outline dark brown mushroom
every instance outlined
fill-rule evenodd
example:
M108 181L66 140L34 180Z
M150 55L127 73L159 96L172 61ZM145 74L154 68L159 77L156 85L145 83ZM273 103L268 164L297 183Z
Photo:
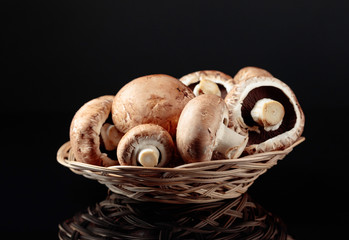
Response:
M274 77L259 76L255 76L239 82L226 97L225 100L229 109L229 117L231 126L234 126L237 132L249 132L249 140L245 151L249 154L284 149L293 144L301 135L303 131L305 119L304 114L295 95L289 86Z

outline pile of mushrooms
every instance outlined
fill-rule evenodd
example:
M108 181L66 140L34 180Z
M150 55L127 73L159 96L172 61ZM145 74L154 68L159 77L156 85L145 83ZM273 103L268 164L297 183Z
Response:
M124 85L115 95L101 96L86 103L76 112L71 123L70 132L71 149L77 161L100 166L124 165L150 167L167 167L187 163L209 161L217 159L233 159L244 155L284 149L291 145L301 136L304 126L304 114L292 90L283 82L275 78L265 70L253 67L247 67L242 69L233 77L219 71L211 70L193 72L178 79L168 75L160 74L149 75L137 78Z

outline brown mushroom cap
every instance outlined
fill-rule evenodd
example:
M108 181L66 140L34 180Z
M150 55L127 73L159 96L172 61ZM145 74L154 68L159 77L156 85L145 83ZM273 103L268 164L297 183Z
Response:
M184 108L181 115L178 123L176 140L177 148L184 161L188 163L195 162L210 161L211 159L226 158L231 155L235 157L235 158L239 156L247 143L247 136L242 136L237 134L232 130L227 128L228 122L228 110L223 98L210 94L204 94L198 96L190 101Z
M121 139L118 146L117 151L117 155L120 165L128 165L135 166L140 165L138 158L141 151L149 146L154 147L159 151L159 159L156 167L163 167L169 163L173 155L175 147L174 143L171 136L165 129L160 126L153 124L141 124L129 130Z
M112 119L117 129L121 132L125 133L132 128L140 124L152 123L164 127L174 138L176 131L177 124L181 112L183 108L190 99L194 98L194 95L190 89L177 79L167 75L161 74L156 74L138 78L125 85L115 96L112 107Z
M229 117L231 126L234 126L237 132L246 132L250 129L256 129L249 132L249 140L245 150L250 154L261 152L284 149L293 144L301 135L303 131L305 119L304 114L294 93L285 83L273 77L253 77L236 84L231 92L226 96L225 100L229 109ZM256 125L251 115L251 111L255 105L257 101L264 98L270 98L279 102L282 104L285 112L281 125L275 130L267 131L261 127Z
M233 88L233 81L232 77L222 72L214 70L201 70L203 71L198 71L188 74L178 79L182 82L187 86L188 86L193 90L197 84L199 82L203 79L204 79L208 80L217 84L221 93L221 97L224 98L229 91Z
M237 84L246 80L250 78L259 76L260 77L274 77L269 72L263 69L257 67L249 66L247 67L245 67L239 70L235 76L234 75L233 82L235 84Z
M92 100L84 104L75 114L71 123L70 130L70 138L71 148L77 161L97 165L105 165L103 166L117 165L118 162L109 158L106 153L102 153L100 149L100 134L102 126L108 118L111 108L114 96L108 96L103 96Z

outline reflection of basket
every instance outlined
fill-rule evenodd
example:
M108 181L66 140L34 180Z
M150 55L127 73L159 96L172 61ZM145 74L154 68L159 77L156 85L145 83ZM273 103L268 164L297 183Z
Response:
M80 174L88 178L94 179L105 185L113 192L119 194L141 201L147 201L182 204L189 203L202 203L213 202L225 199L237 198L249 188L258 177L286 156L294 147L302 142L305 138L300 138L295 144L285 150L262 153L246 156L238 159L218 160L198 163L186 164L173 168L148 168L136 166L123 166L103 167L77 162L70 150L70 142L66 143L58 150L57 157L59 163L69 168L75 173Z
M170 239L252 239L289 240L293 238L287 235L286 228L282 221L252 201L248 194L243 194L238 198L231 200L227 200L210 203L178 205L147 202L141 202L115 194L111 194L107 199L97 204L93 207L82 213L76 215L72 218L59 225L59 240L74 239Z

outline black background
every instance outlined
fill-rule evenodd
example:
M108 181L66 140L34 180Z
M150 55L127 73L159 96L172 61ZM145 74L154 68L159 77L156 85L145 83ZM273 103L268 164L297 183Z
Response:
M289 85L295 92L306 116L305 136L307 140L255 182L248 191L256 201L286 222L291 235L298 239L338 238L348 224L348 159L347 155L348 114L349 104L348 100L349 8L348 1L300 1L139 1L3 1L1 5L2 27L1 59L2 91L1 117L4 121L1 133L3 138L1 168L1 233L12 235L11 240L20 237L43 236L49 239L57 239L58 224L106 197L107 188L97 182L78 176L56 162L56 153L61 144L69 140L69 124L76 110L87 101L101 95L114 94L126 83L137 77L154 73L164 73L178 77L197 70L214 69L233 75L242 67L253 66L264 68Z

